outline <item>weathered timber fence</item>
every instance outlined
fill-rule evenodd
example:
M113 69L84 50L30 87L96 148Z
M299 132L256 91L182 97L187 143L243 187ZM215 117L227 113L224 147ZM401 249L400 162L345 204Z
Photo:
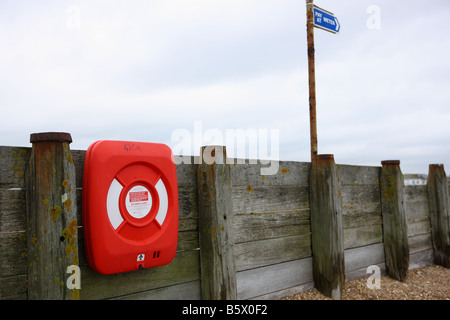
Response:
M321 175L331 175L332 179L325 179L326 186L310 185L310 178L314 177L311 163L281 161L276 175L260 175L264 165L236 162L209 165L206 161L199 165L197 157L183 158L189 162L176 165L179 191L179 239L176 257L169 265L113 275L102 275L91 270L86 261L82 234L81 201L82 176L85 151L68 149L68 141L53 141L53 147L48 149L51 155L40 153L35 142L32 148L0 146L0 299L31 299L35 298L68 299L277 299L318 285L321 273L314 272L314 261L312 240L314 229L311 217L317 210L317 205L326 207L329 200L342 218L335 221L343 229L325 239L336 239L330 252L339 253L333 259L345 265L335 269L337 282L328 280L326 294L340 292L342 279L349 280L368 276L366 267L377 264L385 275L390 270L387 262L392 252L400 252L400 267L393 267L403 271L436 263L444 266L449 253L449 194L443 166L430 166L428 185L403 186L399 163L394 169L396 176L382 171L387 168L341 165L329 162ZM30 218L42 218L32 213L32 207L47 213L48 223L57 221L58 227L52 226L46 240L37 236L43 229L31 229ZM81 289L77 291L64 289L68 275L61 267L69 263L79 265L81 276ZM43 192L37 179L42 175L51 175L49 196L42 198ZM201 149L216 158L220 154L226 154L220 147ZM40 154L44 157L40 164L53 167L38 170L36 157ZM389 201L394 201L403 213L399 219ZM331 197L318 196L324 187L329 188ZM33 273L38 264L43 272L51 265L52 272ZM76 213L76 232L71 214ZM42 253L41 250L53 250L51 255ZM75 175L71 172L70 163L75 166ZM39 285L31 285L34 280L40 280ZM79 241L77 247L70 239ZM316 242L318 248L325 243Z

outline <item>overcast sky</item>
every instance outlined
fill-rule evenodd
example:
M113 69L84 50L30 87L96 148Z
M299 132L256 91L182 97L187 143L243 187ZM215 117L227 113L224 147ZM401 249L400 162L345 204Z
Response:
M308 86L305 0L94 0L50 1L0 0L0 145L29 146L30 133L50 131L70 132L73 138L72 149L85 149L96 140L111 139L165 143L179 150L179 141L174 141L173 134L182 130L192 133L200 128L200 138L209 130L226 135L226 130L255 130L269 134L279 130L279 160L310 161ZM315 29L317 106L319 154L333 153L338 164L379 165L382 160L399 159L403 173L427 173L429 163L444 163L449 174L450 168L450 33L447 26L450 16L450 0L377 1L351 0L314 0L315 4L334 13L340 22L342 32L338 35ZM218 141L196 141L202 145ZM193 148L184 152L199 153Z

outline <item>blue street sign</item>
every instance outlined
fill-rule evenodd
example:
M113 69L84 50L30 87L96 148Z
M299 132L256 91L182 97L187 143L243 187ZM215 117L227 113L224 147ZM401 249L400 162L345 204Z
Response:
M329 32L335 33L339 33L340 29L340 25L337 18L330 12L327 11L316 6L313 7L314 19L314 26Z

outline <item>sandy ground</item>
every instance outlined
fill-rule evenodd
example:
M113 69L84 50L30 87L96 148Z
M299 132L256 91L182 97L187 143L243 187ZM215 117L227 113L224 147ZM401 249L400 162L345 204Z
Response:
M369 289L367 285L367 279L359 279L345 282L342 300L450 300L450 269L435 265L408 271L406 280L403 282L398 281L385 276L380 278L380 289ZM289 297L284 298L283 300L325 300L330 299L314 289L302 292Z

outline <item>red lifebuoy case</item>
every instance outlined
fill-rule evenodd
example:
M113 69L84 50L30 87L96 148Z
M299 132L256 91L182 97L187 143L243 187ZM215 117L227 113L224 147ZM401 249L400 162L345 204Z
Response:
M178 238L178 191L176 169L172 152L167 145L155 143L101 140L92 144L86 152L83 176L82 204L83 232L87 260L91 268L102 274L111 274L164 265L170 263L175 256Z

